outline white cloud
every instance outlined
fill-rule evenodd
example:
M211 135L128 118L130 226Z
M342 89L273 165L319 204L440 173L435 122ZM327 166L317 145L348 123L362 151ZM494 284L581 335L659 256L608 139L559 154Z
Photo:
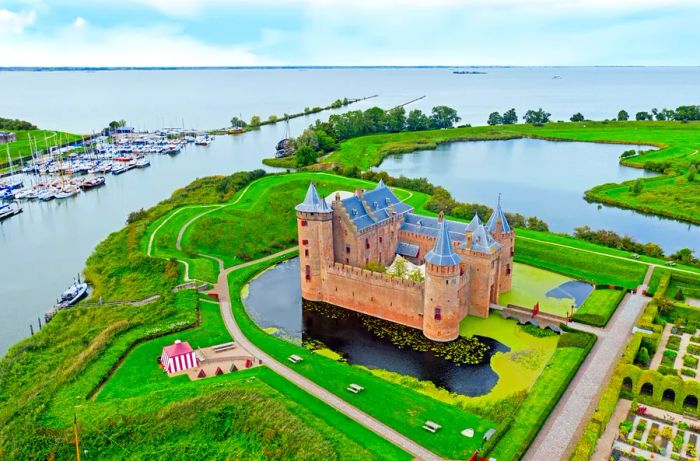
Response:
M139 28L129 27L97 28L78 17L71 25L49 35L45 35L38 32L13 35L0 41L0 53L3 57L3 65L8 66L148 66L242 66L275 65L279 63L258 56L250 51L250 47L235 45L224 46L208 44L183 34L179 28L166 25L159 25Z
M77 17L73 23L73 26L77 28L81 28L85 26L87 23L87 21L85 19L81 17Z
M13 12L6 9L0 9L0 34L9 33L17 34L22 33L26 26L28 26L34 23L36 18L36 13L34 10L28 11Z

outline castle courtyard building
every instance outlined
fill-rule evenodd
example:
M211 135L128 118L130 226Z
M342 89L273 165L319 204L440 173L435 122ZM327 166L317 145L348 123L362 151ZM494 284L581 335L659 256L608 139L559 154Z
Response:
M497 303L499 294L511 290L514 249L514 234L499 203L487 222L483 223L476 214L469 224L447 220L442 214L437 218L416 214L410 206L400 201L389 187L380 182L373 190L357 190L348 197L342 198L340 192L325 201L311 183L305 198L296 208L300 254L300 272L303 299L324 302L422 330L425 336L435 341L449 341L458 337L460 322L468 315L487 318L491 304ZM398 255L425 269L424 281L364 269L371 264L388 267Z

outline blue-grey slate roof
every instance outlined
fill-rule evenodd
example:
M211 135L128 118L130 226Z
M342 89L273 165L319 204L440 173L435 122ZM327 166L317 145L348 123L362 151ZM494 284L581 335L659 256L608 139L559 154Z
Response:
M315 187L314 183L310 183L305 199L302 203L297 205L295 208L297 211L306 212L331 213L333 211L319 195Z
M487 230L492 233L496 231L496 225L498 220L500 219L502 223L502 232L507 233L511 231L510 226L502 209L500 203L500 198L498 204L486 224Z
M355 195L342 200L341 202L349 217L358 230L362 230L372 225L388 220L391 216L390 205L393 205L393 209L396 214L401 215L411 211L412 207L400 201L391 190L390 188L383 186L363 193L362 199Z
M404 256L413 257L415 258L418 254L420 247L416 245L404 242L398 242L396 250L396 254Z
M425 258L426 262L439 266L453 266L458 264L461 262L461 258L455 252L449 230L449 222L443 218L438 224L438 234L433 249L426 254Z
M466 235L467 231L472 232L472 250L485 253L490 253L502 247L493 237L483 224L474 222L479 219L475 217L469 224L446 220L445 221L451 241L458 243L460 248L466 248ZM406 231L437 238L440 230L439 223L436 218L409 213L405 217L400 229Z
M484 253L490 253L498 250L501 246L486 229L484 225L479 225L476 230L472 234L472 250Z
M478 227L478 226L482 224L480 219L477 213L476 213L471 221L467 226L466 230L469 232L474 232Z

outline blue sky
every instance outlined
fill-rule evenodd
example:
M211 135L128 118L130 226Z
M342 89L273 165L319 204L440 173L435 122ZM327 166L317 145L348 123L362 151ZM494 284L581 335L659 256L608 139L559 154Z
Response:
M299 0L0 0L0 66L83 66L322 65L700 65L700 1L689 0Z

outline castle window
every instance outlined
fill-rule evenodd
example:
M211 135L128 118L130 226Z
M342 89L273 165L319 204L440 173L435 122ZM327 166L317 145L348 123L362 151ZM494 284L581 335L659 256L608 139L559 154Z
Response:
M506 275L510 275L511 273L511 268L509 263L506 267Z
M309 256L309 252L308 249L305 249L305 256L309 257L307 256Z
M441 320L441 309L439 308L435 308L434 317L435 320Z
M512 246L510 250L510 255L511 257L514 256L514 249Z
M380 245L383 241L383 239L380 235L379 240Z
M311 270L310 265L306 265L305 268L305 277L307 281L311 280Z
M304 227L306 227L308 223L307 222L306 220L302 220L301 222L301 226Z
M302 239L302 245L308 245L308 240L304 239L303 241Z
M366 249L369 249L370 248L370 244L368 239L366 239L365 243Z
M346 254L349 254L351 251L351 249L349 245L346 245Z
M346 258L346 264L349 264L349 258Z
M449 279L446 280L446 285L449 285Z

